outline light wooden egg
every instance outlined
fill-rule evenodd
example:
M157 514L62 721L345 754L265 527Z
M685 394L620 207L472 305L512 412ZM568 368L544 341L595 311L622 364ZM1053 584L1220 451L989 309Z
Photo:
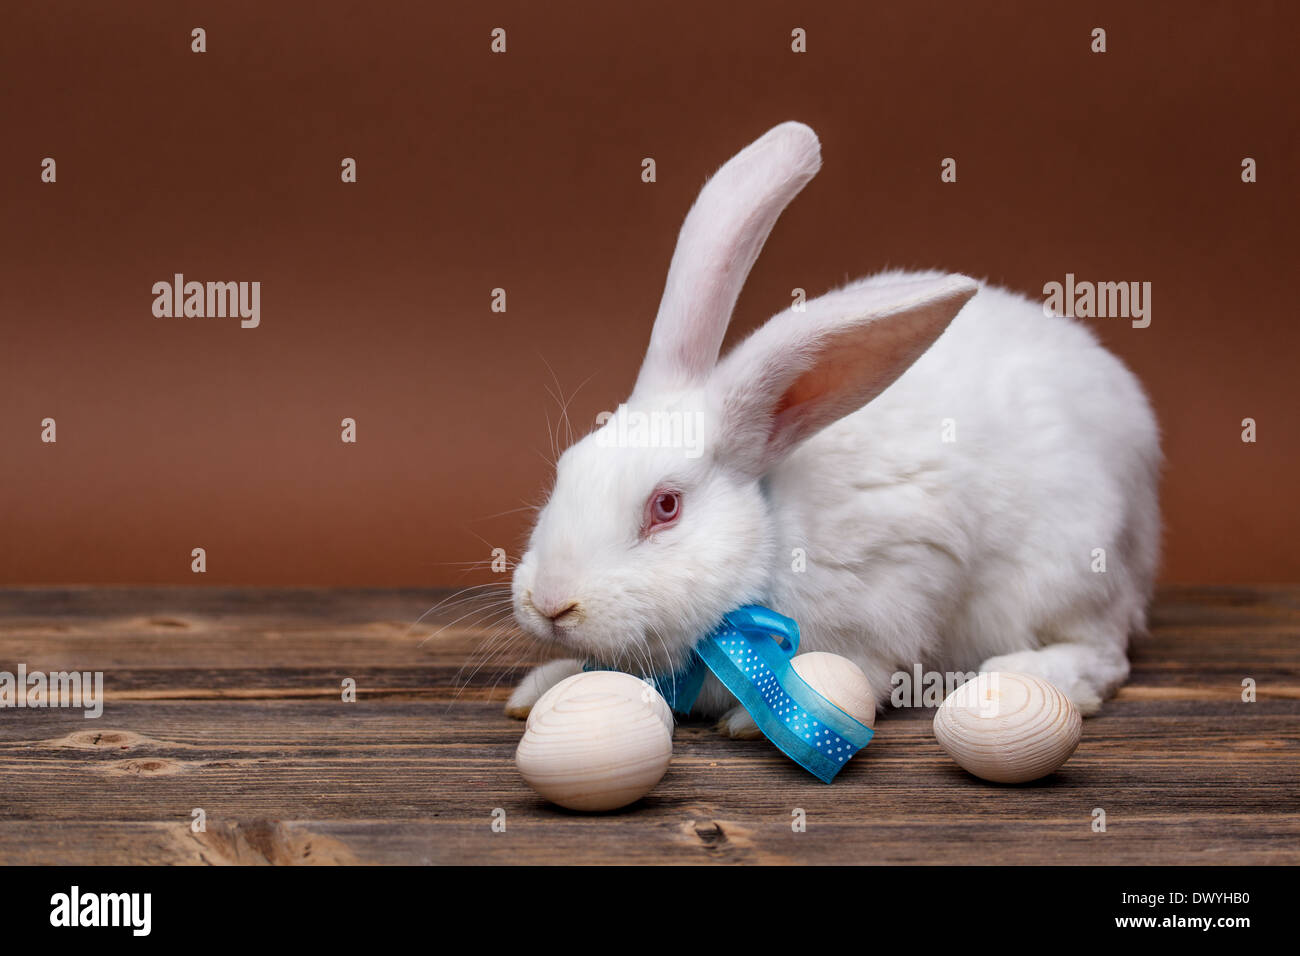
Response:
M531 727L536 715L546 711L576 683L580 683L585 693L598 689L641 701L654 709L671 732L674 726L674 717L670 706L662 695L645 680L623 672L615 671L588 671L570 676L553 686L540 697L530 710L526 726Z
M640 799L660 781L668 766L672 751L671 711L660 694L639 678L616 672L595 671L574 675L547 692L533 708L516 754L516 765L529 786L547 800L572 810L599 811L616 809Z
M1057 687L1039 677L1011 672L987 672L955 689L937 710L932 726L939 744L965 770L986 780L1003 783L1020 783L1038 779L1058 770L1074 752L1081 738L1082 719L1076 707Z
M850 716L866 726L873 728L876 714L875 695L867 677L855 663L841 656L825 652L809 652L792 657L791 664L796 673L811 687Z

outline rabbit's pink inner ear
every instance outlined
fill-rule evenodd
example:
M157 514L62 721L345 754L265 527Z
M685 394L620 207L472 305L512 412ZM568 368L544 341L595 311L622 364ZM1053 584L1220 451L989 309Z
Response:
M713 368L740 290L780 213L820 168L820 145L811 128L792 122L778 125L732 158L707 182L683 223L669 270L650 345L637 382L637 391L666 390L700 383Z
M775 459L818 430L861 408L882 392L918 358L948 323L944 318L936 333L926 317L908 313L901 316L891 316L833 330L815 345L813 364L794 379L779 396L773 411L766 457Z
M877 289L845 289L808 303L806 316L790 312L777 316L726 357L711 384L721 390L724 419L719 451L744 471L761 475L803 440L864 406L887 388L928 349L978 287L973 281L956 276L910 286L905 304L892 302Z

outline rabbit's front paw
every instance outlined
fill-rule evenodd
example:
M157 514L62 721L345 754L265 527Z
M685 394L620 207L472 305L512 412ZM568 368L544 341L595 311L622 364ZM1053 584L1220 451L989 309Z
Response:
M1071 700L1082 716L1091 716L1100 710L1105 693L1097 686L1101 678L1093 676L1090 670L1075 665L1074 657L1087 659L1097 655L1090 648L1065 644L1001 655L987 659L980 667L981 672L999 671L1028 674L1042 678L1055 686ZM1127 665L1122 669L1127 672Z
M582 662L572 659L562 659L549 662L534 668L512 692L504 708L506 715L518 719L526 719L537 700L551 688L561 681L582 671Z
M717 725L717 730L724 735L736 739L753 739L761 736L761 732L754 721L752 716L741 706L736 706L726 713L719 721Z

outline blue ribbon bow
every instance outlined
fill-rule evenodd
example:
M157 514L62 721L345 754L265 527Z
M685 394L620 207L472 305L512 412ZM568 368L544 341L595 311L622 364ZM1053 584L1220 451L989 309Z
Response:
M688 713L699 695L707 670L713 673L752 716L761 732L788 756L828 784L853 755L870 741L875 733L814 690L796 672L790 662L799 646L799 628L795 621L762 606L747 605L725 615L721 624L694 647L688 665L677 672L648 678L677 713ZM590 663L585 669L603 669Z

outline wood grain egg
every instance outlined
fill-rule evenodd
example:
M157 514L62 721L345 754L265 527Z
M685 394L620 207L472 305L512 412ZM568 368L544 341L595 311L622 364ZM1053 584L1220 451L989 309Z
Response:
M933 729L940 746L964 769L982 779L1002 783L1021 783L1039 779L1059 769L1075 751L1081 736L1082 718L1074 704L1053 684L1036 676L1006 672L986 672L952 691L935 714Z
M600 690L640 700L655 710L671 733L674 726L674 718L671 708L663 696L644 680L624 672L602 670L598 671L588 671L573 675L559 682L542 695L530 710L526 726L531 726L535 716L548 710L557 699L569 693L569 689L578 682L585 693Z
M791 664L796 673L813 689L850 716L866 726L873 728L876 714L875 694L866 676L858 666L847 658L826 652L809 652L792 657Z
M616 809L640 799L652 789L664 775L672 755L672 714L662 696L640 678L618 672L594 671L571 676L551 689L534 705L516 753L516 765L527 783L541 796L558 805L578 811L600 811Z

